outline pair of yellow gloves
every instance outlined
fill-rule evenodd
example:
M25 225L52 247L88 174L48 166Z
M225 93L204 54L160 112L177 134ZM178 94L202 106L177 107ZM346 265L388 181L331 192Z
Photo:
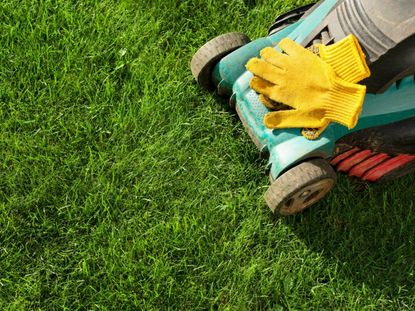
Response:
M366 90L365 86L356 83L370 76L370 72L365 60L364 54L357 40L352 34L336 43L328 46L320 44L313 46L311 51L302 47L289 38L282 39L278 45L284 53L279 52L273 48L268 47L260 51L261 58L252 58L246 65L247 69L254 74L250 84L251 88L260 94L259 99L264 105L273 110L280 109L282 103L293 109L287 110L272 111L264 116L264 125L269 128L303 128L302 134L309 139L315 139L323 132L330 122L337 122L351 129L356 125L363 103Z

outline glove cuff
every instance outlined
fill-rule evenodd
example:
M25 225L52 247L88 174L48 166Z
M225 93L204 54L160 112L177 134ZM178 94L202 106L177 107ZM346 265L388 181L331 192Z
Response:
M338 78L334 82L333 87L327 94L327 96L324 101L324 105L326 110L325 119L337 122L351 129L356 125L361 111L366 91L366 86L350 83Z
M352 35L350 35L334 44L326 46L321 44L316 45L319 54L322 60L329 64L340 78L349 82L356 83L370 76L370 71L366 62L364 53L357 39Z

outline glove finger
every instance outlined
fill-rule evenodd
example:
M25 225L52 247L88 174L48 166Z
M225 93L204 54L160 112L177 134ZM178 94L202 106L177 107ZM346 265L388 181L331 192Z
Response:
M266 96L270 97L269 95L273 93L274 90L278 89L277 85L259 77L255 76L251 79L250 83L250 87L258 93L262 94Z
M255 76L251 79L250 83L250 87L258 93L262 94L267 97L276 102L278 102L283 103L287 105L287 95L282 92L281 91L280 86L272 83L259 77Z
M271 83L268 81L256 76L255 76L251 79L250 83L250 87L258 93L262 94L263 95L276 102L286 104L287 106L286 102L287 96L282 92L281 91L280 86L275 84Z
M316 56L310 51L306 49L296 42L289 38L283 38L279 43L278 45L282 51L283 51L290 56L298 57L302 57L306 54L310 54L314 56Z
M285 55L270 47L268 47L261 50L260 54L263 60L281 69L284 69L284 64L287 60L287 55Z
M279 68L272 65L268 63L263 60L256 58L251 58L246 65L247 70L251 72L255 75L260 77L270 82L275 83L279 80L284 71Z
M295 110L288 110L271 112L266 114L264 118L264 123L267 128L319 128L323 126L325 121L317 118L313 118L313 117L300 111L293 109Z

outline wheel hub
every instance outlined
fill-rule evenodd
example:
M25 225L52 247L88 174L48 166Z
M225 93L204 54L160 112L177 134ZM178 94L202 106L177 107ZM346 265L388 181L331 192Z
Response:
M289 215L297 213L305 209L311 205L318 201L326 195L334 185L333 179L327 178L314 183L313 183L302 188L293 194L283 202L282 206L280 210L280 214L285 215Z

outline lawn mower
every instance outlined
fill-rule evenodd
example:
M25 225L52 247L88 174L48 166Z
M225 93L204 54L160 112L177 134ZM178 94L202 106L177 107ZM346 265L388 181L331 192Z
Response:
M304 210L324 197L336 183L336 170L367 182L378 182L394 179L412 171L415 167L415 2L411 0L324 0L316 3L297 8L278 17L269 29L268 36L251 41L245 34L236 32L224 34L209 41L196 52L191 61L191 71L199 85L208 90L215 89L218 94L229 98L230 105L234 107L247 132L259 150L261 156L268 156L267 168L269 172L271 184L265 194L265 201L274 214L291 215ZM356 126L351 130L337 123L331 123L318 139L310 140L301 135L302 129L270 129L264 126L263 118L270 110L259 101L257 93L251 89L249 83L253 75L244 67L248 60L259 55L260 50L266 47L275 47L283 38L288 37L307 48L317 43L328 44L337 42L352 33L358 40L365 54L371 73L370 77L361 82L367 87L363 108Z

